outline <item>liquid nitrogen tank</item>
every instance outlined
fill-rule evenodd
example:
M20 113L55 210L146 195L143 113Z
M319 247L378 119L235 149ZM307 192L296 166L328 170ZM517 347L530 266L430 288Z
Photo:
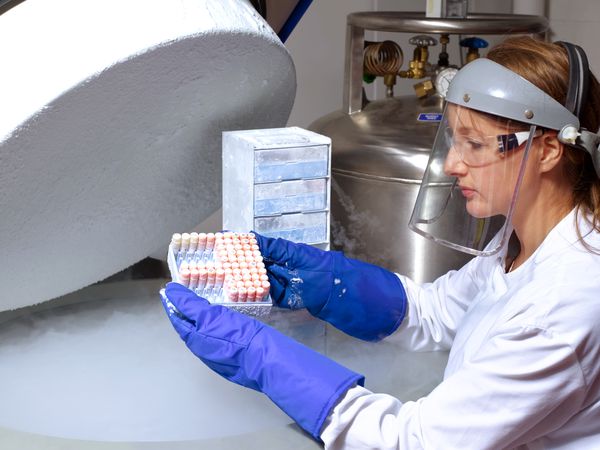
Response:
M543 34L549 25L544 17L524 15L496 15L484 14L470 15L466 18L426 18L423 13L386 12L361 12L348 15L343 109L324 116L311 124L308 128L332 138L332 168L331 231L332 247L344 251L346 255L367 261L407 275L419 282L431 281L449 270L463 265L470 256L438 245L409 230L408 223L441 116L447 85L460 66L449 60L447 46L450 40L459 42L466 54L465 63L479 56L479 49L486 47L487 42L472 35ZM415 49L407 70L402 70L402 51L394 41L365 42L365 30L408 33L420 33L409 40ZM387 90L385 99L368 102L362 84L377 76L383 77ZM420 81L415 87L416 95L393 97L393 87L397 77ZM429 63L427 50L439 41L441 49L437 63ZM466 35L471 37L459 40L452 35Z

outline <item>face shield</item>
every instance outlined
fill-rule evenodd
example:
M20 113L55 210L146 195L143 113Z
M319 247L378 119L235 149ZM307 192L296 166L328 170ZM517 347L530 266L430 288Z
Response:
M507 237L503 235L489 247L490 239L500 231L507 234L510 228L505 225L511 221L530 147L536 137L543 132L534 125L524 127L520 124L449 103L444 112L409 225L415 231L437 242L471 254L489 255L497 252Z
M503 66L486 59L478 59L464 66L452 81L446 97L447 102L409 224L412 230L443 245L474 255L488 256L497 253L505 244L512 229L512 219L519 206L519 193L531 148L537 138L542 136L545 129L560 130L569 125L579 128L579 121L570 111L531 83Z

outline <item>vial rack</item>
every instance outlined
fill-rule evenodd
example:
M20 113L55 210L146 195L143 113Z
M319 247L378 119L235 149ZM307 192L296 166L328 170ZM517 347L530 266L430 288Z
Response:
M231 307L247 314L261 315L269 311L271 304L269 293L270 285L265 267L254 233L236 233L232 232L200 233L191 233L176 233L172 236L167 258L172 279L194 291L198 295L213 303Z

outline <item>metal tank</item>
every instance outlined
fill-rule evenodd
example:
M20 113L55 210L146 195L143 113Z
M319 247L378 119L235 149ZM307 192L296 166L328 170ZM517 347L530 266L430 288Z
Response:
M369 102L364 94L363 79L365 68L365 29L384 31L440 35L440 42L447 43L449 35L518 34L544 34L548 26L544 16L472 14L466 18L426 18L423 13L383 12L361 12L347 15L346 59L343 109L324 116L311 124L308 128L332 138L331 248L345 251L345 255L373 263L406 275L418 282L430 281L454 268L458 268L468 261L470 256L434 243L412 232L407 226L438 126L435 115L442 112L444 100L440 94L433 91L430 77L443 68L432 65L422 65L425 71L415 77L407 76L416 79L422 74L420 97L413 95L395 97ZM396 73L391 79L387 76L388 96L396 78ZM406 78L409 71L396 71ZM410 62L411 71L417 66Z

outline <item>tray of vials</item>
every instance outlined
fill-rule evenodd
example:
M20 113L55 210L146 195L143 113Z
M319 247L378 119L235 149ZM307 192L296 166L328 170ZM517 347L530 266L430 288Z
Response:
M254 233L219 232L215 233L193 233L174 233L169 246L167 261L173 280L191 289L197 294L212 303L227 306L244 313L257 316L269 314L272 303L269 294L270 285L264 263Z

